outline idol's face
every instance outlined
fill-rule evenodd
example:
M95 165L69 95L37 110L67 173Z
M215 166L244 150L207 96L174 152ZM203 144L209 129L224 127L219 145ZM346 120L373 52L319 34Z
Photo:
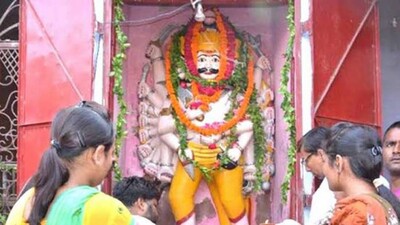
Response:
M200 77L206 80L211 80L215 79L218 75L219 70L220 66L220 54L217 52L211 52L199 51L197 55L197 68Z

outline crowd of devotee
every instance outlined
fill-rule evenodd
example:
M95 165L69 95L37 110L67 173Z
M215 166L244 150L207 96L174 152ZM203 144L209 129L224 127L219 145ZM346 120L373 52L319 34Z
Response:
M32 178L9 215L6 225L28 224L163 224L158 212L158 203L162 190L159 182L136 176L127 177L116 183L113 190L113 197L102 192L97 187L108 174L115 160L114 131L108 112L103 106L91 101L83 101L77 105L66 108L58 112L52 124L51 135L52 140L48 150L43 154L38 171ZM400 186L400 121L392 124L384 133L382 140L375 128L342 121L330 127L315 127L303 136L298 143L298 154L302 165L322 181L319 187L314 194L310 214L310 224L397 224L400 213L400 203L398 199ZM382 170L385 167L389 173L389 180L382 176ZM281 224L298 224L293 220L284 220Z

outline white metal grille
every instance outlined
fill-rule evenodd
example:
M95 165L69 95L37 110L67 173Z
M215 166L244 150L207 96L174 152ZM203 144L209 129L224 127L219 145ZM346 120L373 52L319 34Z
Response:
M18 84L18 63L19 57L18 42L6 41L8 42L0 42L0 195L0 214L7 214L16 200L16 168L17 136L17 106Z
M5 68L7 73L7 74L8 86L12 81L13 83L17 84L18 68L18 59L19 55L18 48L18 43L12 42L6 43L8 42L3 42L5 43L0 43L0 60ZM6 83L0 83L1 86L7 85Z

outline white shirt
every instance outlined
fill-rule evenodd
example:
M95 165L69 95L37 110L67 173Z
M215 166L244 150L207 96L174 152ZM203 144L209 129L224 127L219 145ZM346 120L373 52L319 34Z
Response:
M325 177L317 190L315 192L312 197L311 207L310 211L309 220L309 224L312 225L318 225L320 221L326 217L334 208L336 203L336 199L333 192L329 189L328 181Z
M135 223L133 224L138 225L155 225L155 223L154 223L148 219L144 217L137 215L132 215L132 218L133 216Z

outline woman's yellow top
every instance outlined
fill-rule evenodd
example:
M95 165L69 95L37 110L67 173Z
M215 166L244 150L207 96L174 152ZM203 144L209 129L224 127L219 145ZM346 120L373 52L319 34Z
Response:
M135 223L128 209L118 200L101 192L94 188L86 186L82 186L67 190L54 200L47 216L41 223L41 225L95 225L99 224L110 225L134 225ZM7 220L6 225L29 225L24 217L25 207L32 202L30 201L34 195L34 189L32 188L25 193L17 202L12 209Z

